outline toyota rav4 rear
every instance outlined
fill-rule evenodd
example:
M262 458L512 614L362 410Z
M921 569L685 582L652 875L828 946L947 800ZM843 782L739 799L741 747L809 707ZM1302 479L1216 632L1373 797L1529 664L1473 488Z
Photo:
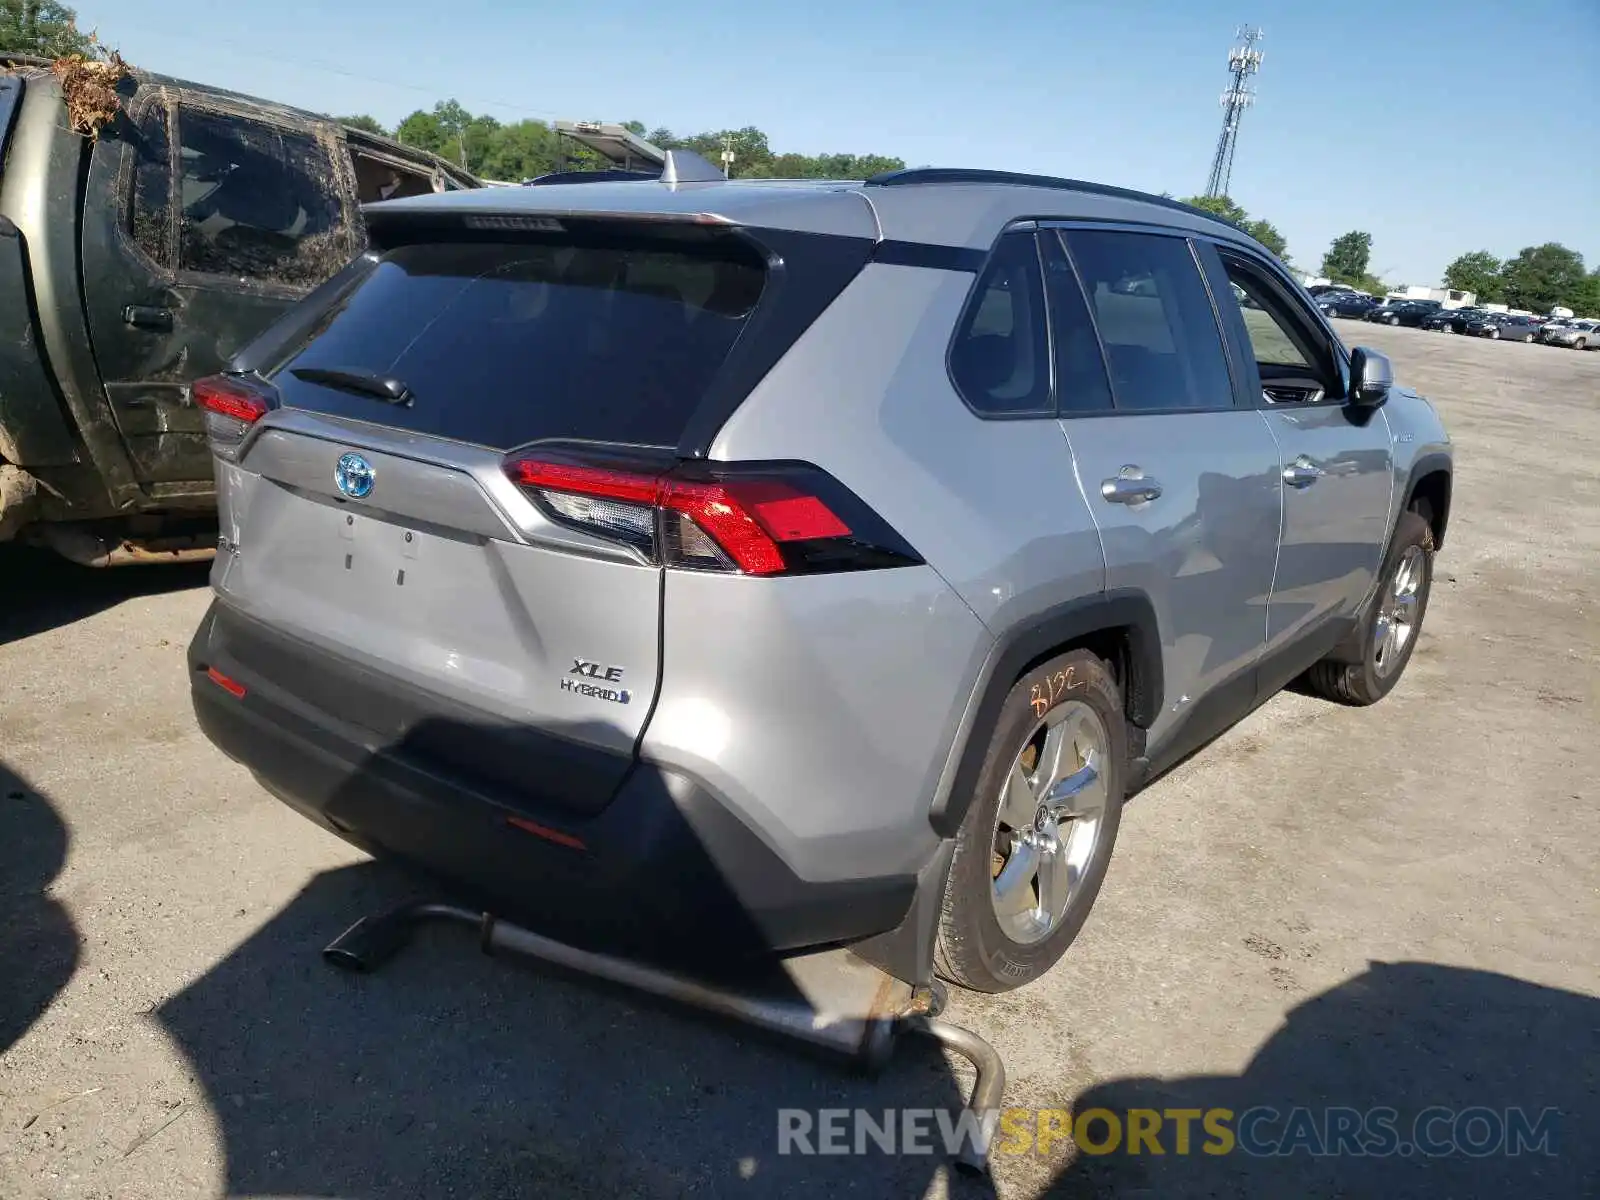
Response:
M428 867L543 928L632 948L710 938L718 951L784 949L859 938L895 927L937 842L926 804L987 636L981 623L899 533L821 462L708 460L716 429L873 256L875 227L867 204L841 191L806 206L823 230L706 219L680 194L677 211L521 216L418 204L371 210L373 249L242 354L233 373L194 385L216 453L222 532L211 607L190 649L196 711L207 734L285 802L357 843Z

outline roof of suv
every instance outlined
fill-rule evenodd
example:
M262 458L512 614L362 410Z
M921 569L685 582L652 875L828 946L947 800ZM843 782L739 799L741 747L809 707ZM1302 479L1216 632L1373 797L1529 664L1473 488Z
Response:
M896 172L863 181L815 180L741 180L668 184L659 181L590 183L542 188L504 189L409 198L366 207L369 225L421 215L461 215L478 218L550 215L645 218L761 226L892 241L904 241L987 250L1001 226L1020 219L1091 219L1167 225L1256 245L1241 229L1215 215L1166 198L1088 182L1000 172L922 169Z

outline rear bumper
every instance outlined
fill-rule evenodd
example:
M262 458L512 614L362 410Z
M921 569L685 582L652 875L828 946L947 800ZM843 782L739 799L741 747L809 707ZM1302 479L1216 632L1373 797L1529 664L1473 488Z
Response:
M366 849L421 866L503 914L558 936L639 952L703 950L725 958L855 941L889 930L905 917L916 887L915 876L822 882L804 881L712 791L688 775L642 762L626 763L611 801L592 814L534 802L525 791L508 796L408 755L405 741L384 746L340 718L314 709L284 688L281 676L267 681L229 654L229 638L217 635L220 608L214 604L189 647L193 704L201 729L225 753L248 768L266 789L299 812ZM527 771L560 770L561 762L529 760ZM308 650L275 632L288 655ZM213 667L236 685L231 691L209 677ZM430 743L450 734L433 729Z

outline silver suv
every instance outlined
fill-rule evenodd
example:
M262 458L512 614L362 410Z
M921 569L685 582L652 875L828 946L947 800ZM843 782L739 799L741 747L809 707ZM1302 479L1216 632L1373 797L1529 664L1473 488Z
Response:
M912 169L862 182L729 182L676 155L659 182L603 182L406 199L366 210L374 247L194 391L215 449L222 527L212 605L190 647L195 710L207 735L288 804L352 841L432 870L545 933L633 950L739 954L847 943L902 978L1005 991L1046 972L1078 933L1104 879L1125 798L1293 681L1339 702L1368 705L1393 689L1415 646L1451 501L1451 444L1430 404L1393 384L1383 355L1345 347L1277 260L1230 224L1168 200L1089 183L972 171Z

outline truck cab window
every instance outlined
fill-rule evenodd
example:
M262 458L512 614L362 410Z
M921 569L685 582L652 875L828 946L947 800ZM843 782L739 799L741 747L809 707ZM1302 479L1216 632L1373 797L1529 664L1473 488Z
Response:
M308 289L334 274L355 252L331 157L325 147L310 135L216 113L179 108L180 228L179 265L182 270Z

